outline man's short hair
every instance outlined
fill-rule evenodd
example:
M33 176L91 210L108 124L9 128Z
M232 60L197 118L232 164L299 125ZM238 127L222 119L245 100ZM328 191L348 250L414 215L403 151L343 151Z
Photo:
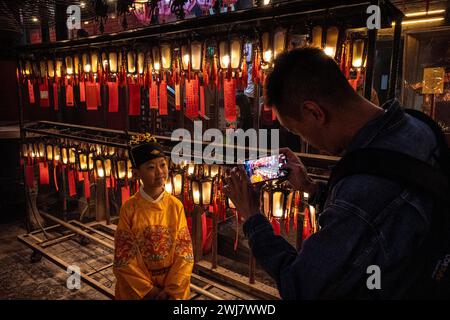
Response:
M335 60L324 53L321 49L308 47L308 48L295 49L278 56L275 61L273 71L269 74L265 84L265 98L268 105L276 108L281 115L293 116L300 115L301 110L299 107L304 101L311 100L323 105L342 105L356 94L341 71Z

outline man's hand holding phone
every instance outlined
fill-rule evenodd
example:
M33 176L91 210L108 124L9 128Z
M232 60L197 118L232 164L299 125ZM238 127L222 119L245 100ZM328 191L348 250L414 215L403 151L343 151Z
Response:
M288 148L280 148L280 153L286 154L287 162L280 168L288 170L288 176L287 178L290 183L296 190L300 190L308 193L313 196L316 190L316 184L313 179L308 176L307 171L305 167L298 157L295 155L293 151Z

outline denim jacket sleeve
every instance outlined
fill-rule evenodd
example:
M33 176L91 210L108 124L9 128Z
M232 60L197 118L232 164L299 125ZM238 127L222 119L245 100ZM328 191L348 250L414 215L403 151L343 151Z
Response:
M327 206L319 219L327 221L318 233L312 235L303 242L303 247L299 252L283 238L274 234L271 226L267 219L261 214L257 214L248 219L244 225L244 233L248 237L250 246L257 261L276 282L282 299L315 299L320 298L323 291L327 289L330 283L335 283L345 271L349 258L353 254L353 250L370 227L368 223L357 212L359 208L351 208L337 204Z

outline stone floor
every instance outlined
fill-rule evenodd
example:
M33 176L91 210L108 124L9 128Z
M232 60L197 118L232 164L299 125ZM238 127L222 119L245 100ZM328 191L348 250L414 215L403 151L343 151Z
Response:
M55 300L59 299L78 300L84 299L91 300L104 300L109 298L82 282L79 290L69 290L66 285L68 275L66 271L44 258L34 264L29 260L33 251L17 240L17 235L26 233L22 222L0 224L0 299L22 299ZM52 248L63 260L81 262L81 271L100 266L111 262L109 252L100 253L95 250L95 246L89 245L83 247L75 245L75 241L71 240ZM97 280L112 288L114 277L110 269L97 275Z

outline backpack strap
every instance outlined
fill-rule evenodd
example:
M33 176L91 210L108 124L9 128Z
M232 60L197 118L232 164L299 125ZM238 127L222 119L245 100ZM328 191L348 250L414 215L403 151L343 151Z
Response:
M358 149L344 156L333 169L327 187L329 193L339 181L348 176L360 174L365 174L383 177L410 186L412 186L425 192L445 203L449 202L449 183L445 174L441 171L422 161L403 153L398 152L385 149L373 148Z

